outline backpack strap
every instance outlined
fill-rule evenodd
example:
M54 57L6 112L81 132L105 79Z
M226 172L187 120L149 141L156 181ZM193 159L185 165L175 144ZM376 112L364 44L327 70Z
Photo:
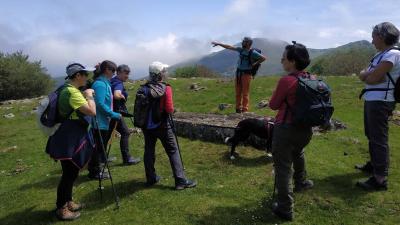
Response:
M385 100L387 97L388 91L396 89L394 88L389 88L390 86L390 81L394 87L396 83L394 80L392 76L388 71L386 74L387 75L389 79L388 83L387 88L363 88L359 96L359 99L361 99L363 95L367 92L372 91L385 91ZM375 59L379 56L379 58L377 62L377 66L380 63L384 55L391 50L396 50L400 51L400 48L396 46L392 47L380 54L373 57L370 61L369 67L372 67L372 64Z
M252 47L249 51L248 60L249 65L252 67L252 62L251 57L253 53L254 49Z

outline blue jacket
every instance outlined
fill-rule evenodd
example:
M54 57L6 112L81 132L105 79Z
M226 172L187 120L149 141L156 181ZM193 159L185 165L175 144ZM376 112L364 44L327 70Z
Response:
M96 92L94 98L96 106L96 115L100 130L108 130L109 128L110 119L118 119L122 116L119 113L113 112L112 107L113 96L112 94L110 81L103 75L100 75L95 81L92 85L92 89ZM92 127L97 128L96 123Z

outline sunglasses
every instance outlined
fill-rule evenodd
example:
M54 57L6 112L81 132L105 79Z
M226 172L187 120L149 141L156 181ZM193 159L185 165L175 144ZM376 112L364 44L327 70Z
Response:
M115 68L107 68L114 73L116 70Z
M85 75L84 76L88 77L89 73L88 75L88 72L84 71L79 71L80 76L81 75Z

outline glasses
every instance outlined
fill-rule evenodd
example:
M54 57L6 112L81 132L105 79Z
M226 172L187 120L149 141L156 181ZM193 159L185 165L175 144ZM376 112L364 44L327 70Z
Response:
M116 70L115 68L107 68L114 73Z
M125 73L126 74L130 74L130 71L128 70L122 70L121 72Z

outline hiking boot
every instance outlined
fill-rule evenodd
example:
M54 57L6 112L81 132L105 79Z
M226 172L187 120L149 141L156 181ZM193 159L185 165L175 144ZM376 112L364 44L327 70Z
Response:
M196 187L197 183L197 182L192 180L186 179L181 179L183 178L179 179L175 182L175 189L178 190L182 190L186 188L191 188Z
M123 164L126 165L133 165L138 164L141 160L142 159L138 158L129 157L128 159L123 161Z
M282 219L290 221L294 220L293 219L293 213L291 212L283 212L283 211L279 209L279 204L276 202L275 201L272 205L272 212L277 216Z
M106 171L103 172L105 173L100 172L96 173L90 173L89 171L88 178L94 180L103 179L101 180L109 179L110 177L109 173Z
M242 113L242 110L240 109L236 109L236 113Z
M297 183L297 182L295 183L294 192L299 192L307 190L313 188L314 184L312 180L304 180L303 182Z
M372 164L369 160L368 162L365 163L367 164L361 165L355 165L355 169L358 169L364 172L372 174L373 173L373 169L374 169Z
M387 180L383 181L382 183L378 183L375 177L373 176L367 180L363 182L364 181L358 181L356 184L356 186L361 188L367 191L385 191L388 189L387 184Z
M80 217L80 212L73 212L69 210L67 205L66 203L63 207L56 210L56 217L60 220L74 220Z
M161 177L157 175L156 175L154 179L150 180L147 180L146 185L147 186L152 186L158 183L161 179Z
M78 203L72 201L68 201L70 202L67 202L67 209L68 207L69 211L73 212L80 211L83 207L84 209L84 204Z

